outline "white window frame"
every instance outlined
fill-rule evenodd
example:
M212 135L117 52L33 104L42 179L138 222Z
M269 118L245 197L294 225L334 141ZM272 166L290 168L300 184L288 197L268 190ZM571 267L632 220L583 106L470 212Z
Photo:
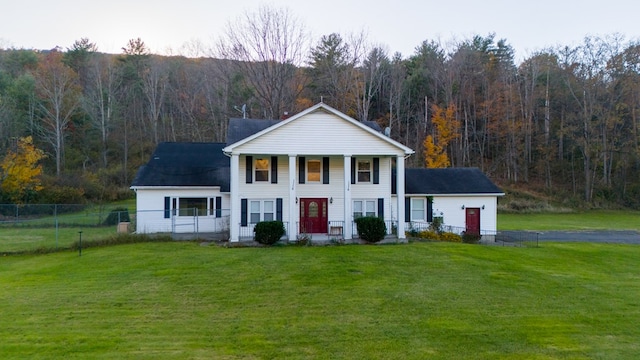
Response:
M307 159L307 163L305 168L306 172L305 177L306 175L306 182L311 183L322 183L323 167L322 169L323 164L322 159L311 158L313 159ZM317 162L318 164L318 174L317 172L318 177L317 180L312 180L309 175L313 173L310 172L311 167L310 164L312 162Z
M372 183L373 161L370 159L357 159L356 164L356 182L359 183ZM368 179L367 181L363 180L360 180L360 175L362 174L366 174L368 175ZM362 164L368 164L368 169L361 169L360 165Z
M276 199L248 199L248 222L251 224L255 224L259 222L266 221L271 221L276 220ZM258 215L256 220L255 215Z
M378 203L377 199L354 199L352 202L352 215L354 219L361 217L372 216L378 216L378 209L377 207ZM360 211L356 211L356 203L361 204ZM372 205L372 211L368 211L371 209L366 206L368 205Z
M410 220L414 222L427 222L427 199L425 198L410 198ZM414 203L422 203L422 216L421 218L417 217L414 217L414 210L415 208Z
M254 174L254 182L270 182L271 172L271 158L267 157L254 158L253 170ZM259 162L266 162L266 168L259 168L258 166ZM265 173L267 177L262 179L260 177L264 176ZM260 176L257 174L260 172Z

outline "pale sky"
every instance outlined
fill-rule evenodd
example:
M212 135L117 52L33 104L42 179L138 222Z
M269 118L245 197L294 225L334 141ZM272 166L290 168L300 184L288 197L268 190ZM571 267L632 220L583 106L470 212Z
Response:
M130 39L140 37L154 53L165 54L172 48L175 55L185 43L198 40L206 47L211 46L226 24L247 11L253 12L262 4L286 8L303 23L316 43L320 36L336 32L344 35L365 31L370 42L385 45L390 55L399 51L406 59L423 40L435 40L444 43L468 39L475 35L496 34L496 40L504 38L516 50L516 59L523 59L537 50L556 45L579 45L586 35L602 36L617 33L623 34L626 40L638 40L640 36L640 0L531 0L527 1L511 0L397 0L393 1L375 0L320 0L316 1L292 0L255 1L245 0L206 1L202 0L99 0L0 0L0 48L53 49L56 45L66 49L76 40L86 37L98 46L99 51L118 54Z

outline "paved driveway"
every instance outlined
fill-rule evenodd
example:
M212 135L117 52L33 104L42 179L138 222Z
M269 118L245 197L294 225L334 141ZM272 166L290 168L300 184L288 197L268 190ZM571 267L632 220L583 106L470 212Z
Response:
M640 233L636 231L623 231L604 230L600 231L547 231L539 233L539 241L554 241L577 242L615 243L620 244L640 244Z

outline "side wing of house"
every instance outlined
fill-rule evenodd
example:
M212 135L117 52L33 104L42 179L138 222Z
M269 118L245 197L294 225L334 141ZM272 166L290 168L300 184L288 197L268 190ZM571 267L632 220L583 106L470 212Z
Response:
M285 224L289 238L294 239L300 234L336 234L350 240L354 232L353 221L355 217L371 215L379 216L390 222L394 220L391 211L391 170L393 161L403 168L405 156L412 154L412 150L390 139L370 128L323 104L318 105L228 146L224 150L231 159L231 221L231 241L236 241L252 236L253 225L257 222L274 219L282 220ZM398 191L404 192L404 187Z
M131 187L136 193L136 232L141 233L157 233L161 232L176 233L217 232L228 230L229 208L229 160L221 151L225 144L219 143L161 143L155 150L148 163L139 169Z
M463 232L494 233L497 229L497 198L505 194L477 168L447 168L445 169L406 169L405 176L405 221L407 229L422 230L426 229L435 217L441 217L444 223L451 231L459 233Z

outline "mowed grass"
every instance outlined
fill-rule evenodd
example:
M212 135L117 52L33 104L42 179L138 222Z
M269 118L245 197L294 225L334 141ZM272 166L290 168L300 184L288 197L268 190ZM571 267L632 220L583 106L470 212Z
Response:
M5 256L0 259L0 353L3 359L232 359L243 358L268 359L572 359L636 359L640 353L640 246L585 244L545 244L538 248L497 247L444 243L412 243L403 245L253 248L222 248L189 242L137 244L87 249L80 258L74 251L42 255Z
M0 227L0 253L12 253L42 251L53 250L61 248L69 248L73 244L80 241L80 232L82 232L82 239L85 243L106 238L117 234L117 229L115 225L111 226L98 226L86 227L80 226L52 228L26 227Z
M567 213L542 213L522 214L498 213L498 230L544 230L548 231L553 230L633 230L640 231L640 212L628 210L594 210L590 211Z

